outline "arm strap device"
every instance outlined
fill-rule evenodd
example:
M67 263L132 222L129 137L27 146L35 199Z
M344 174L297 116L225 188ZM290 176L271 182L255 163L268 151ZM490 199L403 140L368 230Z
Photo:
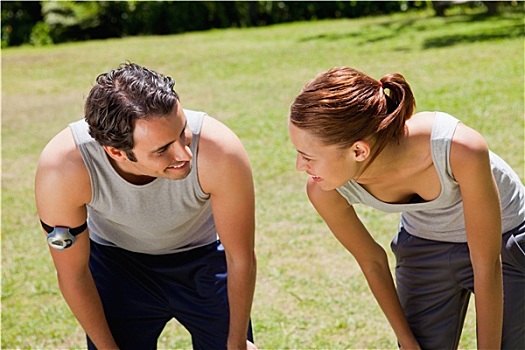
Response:
M85 231L87 227L87 222L75 228L71 228L67 227L59 226L52 227L40 220L41 224L44 229L48 234L47 239L48 244L53 248L59 250L64 250L70 247L75 243L77 235Z

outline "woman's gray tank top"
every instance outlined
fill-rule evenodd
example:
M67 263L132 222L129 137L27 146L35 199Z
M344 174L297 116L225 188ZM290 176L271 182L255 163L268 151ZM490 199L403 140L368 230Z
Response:
M452 138L459 121L450 115L442 112L436 112L431 135L431 147L432 159L441 183L441 193L436 199L428 202L404 204L391 204L379 201L353 180L336 189L351 205L360 203L365 204L385 212L401 212L401 226L409 233L417 237L439 241L452 242L466 242L466 236L461 193L458 184L453 177L450 165L450 150ZM495 154L490 152L491 166L499 192L502 217L502 233L509 231L525 221L525 189L519 177L508 164ZM480 216L485 215L481 211Z
M157 255L183 251L208 244L218 240L213 217L209 197L201 188L198 179L197 159L200 131L206 113L184 110L188 123L193 135L190 147L193 155L191 172L185 179L177 180L158 178L145 185L135 185L126 181L118 174L110 163L104 149L89 135L87 124L83 119L69 125L90 175L92 192L91 202L87 205L89 234L91 239L100 244L119 247L130 251Z

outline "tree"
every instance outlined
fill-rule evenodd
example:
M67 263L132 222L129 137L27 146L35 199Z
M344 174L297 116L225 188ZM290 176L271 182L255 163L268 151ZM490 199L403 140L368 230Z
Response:
M2 47L20 45L28 42L33 27L37 22L42 21L41 6L39 2L14 1L12 2L1 2L1 27Z

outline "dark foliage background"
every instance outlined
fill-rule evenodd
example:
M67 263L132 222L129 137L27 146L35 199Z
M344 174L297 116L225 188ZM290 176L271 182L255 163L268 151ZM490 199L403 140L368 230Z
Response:
M162 35L217 28L262 26L286 22L333 18L354 18L431 7L435 10L436 15L444 16L446 9L459 3L463 6L476 7L487 7L487 13L495 13L500 2L460 1L453 2L435 1L350 1L345 1L1 1L1 27L2 47L15 46L24 44L43 45L73 41L140 35Z

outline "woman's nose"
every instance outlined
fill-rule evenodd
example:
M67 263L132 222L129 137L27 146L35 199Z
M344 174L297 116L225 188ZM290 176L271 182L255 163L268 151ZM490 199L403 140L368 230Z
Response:
M305 171L307 168L306 162L302 159L301 155L297 155L296 160L296 170L299 171Z

